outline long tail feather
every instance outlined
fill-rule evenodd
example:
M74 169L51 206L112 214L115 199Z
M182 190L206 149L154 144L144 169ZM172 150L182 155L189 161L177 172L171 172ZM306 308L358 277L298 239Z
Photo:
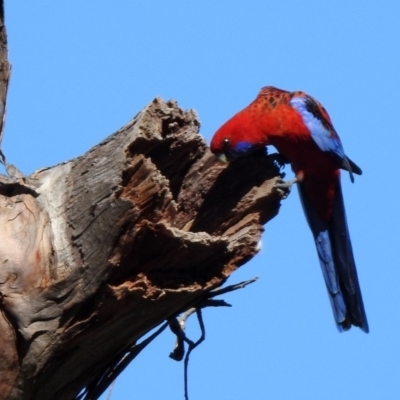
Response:
M342 290L348 310L348 315L351 323L356 326L360 327L363 331L368 332L369 328L365 311L355 263L347 222L342 192L340 183L336 191L333 206L333 216L330 224L329 231L332 244L333 254L335 262L341 282Z
M313 234L323 275L328 292L334 316L339 331L349 330L352 325L360 327L363 331L368 332L369 328L365 312L354 259L346 218L343 199L340 184L338 184L334 200L332 221L328 223L324 222L319 216L315 208L308 198L303 187L300 183L298 186L300 196L307 220Z

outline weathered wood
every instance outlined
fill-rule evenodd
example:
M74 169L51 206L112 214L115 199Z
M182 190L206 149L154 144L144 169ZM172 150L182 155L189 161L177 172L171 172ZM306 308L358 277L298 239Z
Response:
M0 186L0 221L2 226L0 256L1 328L0 399L72 399L86 386L91 384L112 359L123 356L125 349L162 322L191 306L208 291L220 285L228 275L256 254L263 225L278 212L282 192L272 189L280 172L268 157L237 161L228 165L219 163L209 151L199 132L199 123L193 111L183 111L174 103L156 99L127 125L79 158L34 173L27 181L36 183L36 192L19 182L11 182L4 178Z
M4 1L2 0L0 2L0 160L4 165L6 162L4 155L1 149L1 144L3 136L4 127L6 112L6 102L9 82L11 70L11 66L8 60L8 55L7 36L5 24L4 13Z

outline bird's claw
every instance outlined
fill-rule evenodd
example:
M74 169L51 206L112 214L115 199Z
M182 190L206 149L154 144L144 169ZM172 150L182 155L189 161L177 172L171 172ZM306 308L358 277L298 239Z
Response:
M293 185L294 184L298 182L298 179L296 178L293 179L288 181L284 181L283 179L276 180L278 181L275 183L273 188L283 190L285 193L285 197L287 197L290 192Z
M297 183L298 181L298 179L296 178L293 179L288 181L285 181L281 179L280 178L274 186L275 188L284 189L290 190L293 184Z

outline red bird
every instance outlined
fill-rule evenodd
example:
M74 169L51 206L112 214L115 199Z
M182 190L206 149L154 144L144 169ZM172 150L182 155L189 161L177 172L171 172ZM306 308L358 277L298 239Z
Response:
M211 152L224 156L229 160L239 156L250 155L272 144L290 163L295 174L304 211L315 241L319 259L338 330L343 331L350 329L352 325L359 327L365 332L369 331L356 269L346 218L340 181L340 169L348 171L352 182L354 182L353 173L361 175L361 169L345 155L340 139L333 126L330 118L323 106L310 96L301 91L289 92L269 86L262 89L255 101L227 121L215 134L211 142Z

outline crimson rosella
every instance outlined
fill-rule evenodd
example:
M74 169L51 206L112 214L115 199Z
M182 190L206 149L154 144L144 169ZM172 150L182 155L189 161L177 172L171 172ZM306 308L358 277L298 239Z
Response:
M348 330L353 325L359 327L365 332L369 331L356 269L346 218L340 181L340 169L348 170L352 183L354 179L353 174L362 174L361 169L345 155L341 142L324 107L312 97L301 91L289 92L268 86L262 89L255 101L234 116L218 129L211 141L211 149L213 153L223 156L229 160L242 155L250 155L272 144L283 157L289 161L295 174L304 211L315 241L319 259L334 315L339 331Z

